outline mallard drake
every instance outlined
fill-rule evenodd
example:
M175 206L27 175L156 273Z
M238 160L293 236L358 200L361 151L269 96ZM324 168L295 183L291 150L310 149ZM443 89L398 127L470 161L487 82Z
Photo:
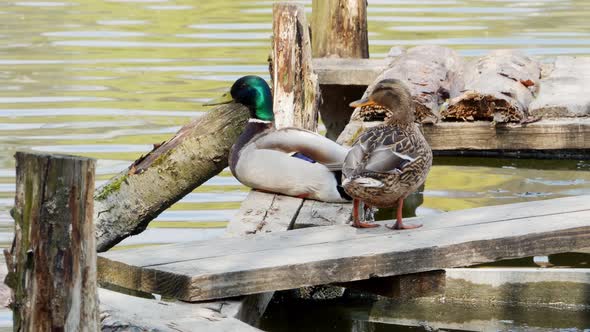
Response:
M232 174L243 184L251 188L263 191L329 202L346 202L351 200L341 186L341 167L349 149L342 146L316 133L294 127L275 129L273 108L271 91L266 81L257 76L246 76L237 80L232 86L230 91L217 100L207 103L211 105L233 102L241 103L250 110L250 119L244 131L232 147L229 158L229 164Z
M415 115L409 89L402 81L395 79L387 79L379 82L367 97L349 104L353 107L379 105L393 111L382 125L370 129L359 136L354 143L344 162L343 169L343 188L353 199L353 226L362 228L379 226L359 221L359 205L361 201L367 205L380 208L397 207L397 220L394 226L387 226L394 229L407 229L419 227L422 225L404 225L402 221L402 209L404 199L418 188L425 180L432 163L432 153L428 144L414 120Z

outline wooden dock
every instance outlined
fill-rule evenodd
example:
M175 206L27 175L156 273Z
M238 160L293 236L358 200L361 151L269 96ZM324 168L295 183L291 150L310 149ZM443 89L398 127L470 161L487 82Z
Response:
M386 228L359 230L346 225L299 229L284 233L258 234L250 237L219 239L163 246L156 248L117 251L99 254L99 279L100 283L165 295L188 301L198 301L307 286L351 281L459 267L505 259L573 251L590 247L590 195L549 200L479 208L408 220L424 222L424 227L414 231L392 231Z
M590 57L580 57L560 56L558 57L545 59L540 81L540 88L529 108L530 116L542 119L536 122L527 124L509 123L496 124L486 121L439 122L432 125L428 124L423 125L424 133L435 153L457 155L480 155L534 157L552 157L590 158L590 95L588 89L584 88L590 76ZM359 98L358 91L362 91L374 82L393 60L396 56L380 59L354 59L322 58L314 59L313 64L323 91L338 95L342 99L350 101ZM332 105L323 105L324 109L338 109L330 111L336 118L339 111L342 115L341 125L344 129L337 141L349 143L364 129L380 123L352 121L348 124L348 118L352 111L347 105L328 98L326 102ZM327 125L329 135L331 127Z

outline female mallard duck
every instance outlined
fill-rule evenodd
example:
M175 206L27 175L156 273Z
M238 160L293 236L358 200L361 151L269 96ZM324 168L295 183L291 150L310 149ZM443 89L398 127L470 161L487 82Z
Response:
M359 206L360 200L367 205L384 208L397 206L397 220L395 225L389 228L398 229L407 229L420 227L422 225L404 225L402 221L402 210L404 198L416 190L425 180L432 163L432 152L427 142L414 121L414 113L412 101L409 90L399 79L387 79L379 82L367 98L351 103L351 107L359 107L367 105L379 105L393 111L384 124L373 128L360 135L345 159L343 167L343 186L345 190L353 199L353 227L375 227L379 225L366 223L359 220Z
M229 163L231 172L242 184L258 190L329 202L345 202L351 200L340 185L342 164L348 152L348 149L316 133L297 128L289 128L275 129L273 122L272 96L269 86L262 78L255 76L245 76L236 81L229 92L219 99L207 104L212 105L233 102L241 103L250 110L250 119L244 131L230 150Z

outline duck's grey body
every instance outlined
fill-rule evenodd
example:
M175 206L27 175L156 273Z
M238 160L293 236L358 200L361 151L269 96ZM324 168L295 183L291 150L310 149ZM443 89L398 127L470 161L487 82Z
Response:
M340 170L349 149L342 146L318 134L306 130L295 128L286 128L275 130L270 122L251 121L237 143L232 148L230 156L230 168L235 177L246 186L257 189L293 196L303 197L328 202L346 202L338 188L338 181L333 171ZM293 156L297 152L311 158L316 162L307 161Z

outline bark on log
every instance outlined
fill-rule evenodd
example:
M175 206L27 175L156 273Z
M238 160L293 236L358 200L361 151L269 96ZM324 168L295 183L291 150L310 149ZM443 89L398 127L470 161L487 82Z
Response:
M146 156L139 159L124 171L96 190L94 216L98 240L96 249L100 252L105 251L129 236L142 232L156 216L198 186L227 167L229 150L243 130L249 116L249 110L240 104L232 103L217 108L186 125L170 140L158 146Z
M275 124L277 128L288 127L292 126L306 129L317 132L318 118L318 109L320 96L318 79L312 68L311 44L308 25L306 19L303 5L299 5L288 3L275 3L273 7L273 46L271 58L271 76L273 84L273 108L275 115Z
M365 59L369 57L367 18L367 0L312 0L312 40L313 58L320 58L331 57ZM365 87L357 83L362 86L351 86L345 87L337 85L327 85L321 86L322 101L319 108L322 120L326 127L326 137L335 140L349 122L353 109L347 106L361 94Z
M464 91L461 95L453 97L449 102L447 108L441 111L442 119L461 120L493 120L497 122L520 122L528 116L528 108L538 90L541 73L541 66L539 62L517 52L508 50L499 50L469 63L466 67L464 75L465 83Z
M445 47L425 45L412 48L406 51L402 51L401 55L395 57L384 72L379 75L367 89L363 96L367 96L378 82L384 79L398 79L406 83L411 92L416 109L417 121L423 123L436 123L440 117L439 106L443 103L452 95L457 95L463 87L463 79L462 74L463 66L463 60L455 51ZM366 106L355 110L350 120L375 121L389 117L391 111L370 106Z
M92 220L95 160L85 158L56 155L48 155L16 152L16 164L17 182L14 214L15 222L15 238L10 253L5 251L9 273L5 281L12 289L13 326L15 331L99 331L96 277L96 257L94 225Z
M541 86L538 97L530 104L531 116L554 117L585 117L590 116L590 90L587 84L590 79L590 58L560 56L555 59L551 73L547 77L543 77L540 84Z

